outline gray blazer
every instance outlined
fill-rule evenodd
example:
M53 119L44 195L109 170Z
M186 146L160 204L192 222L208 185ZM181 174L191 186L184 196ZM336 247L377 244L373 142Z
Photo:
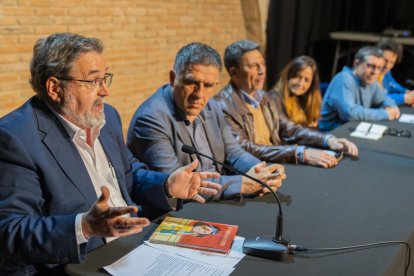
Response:
M191 156L181 151L182 144L192 145L192 141L187 129L186 120L180 113L176 105L172 96L172 87L168 84L160 88L137 109L131 121L127 137L127 145L136 157L148 165L151 169L164 172L171 172L180 167L191 163L196 158L196 154ZM212 102L209 102L200 114L204 122L204 127L213 157L220 162L225 162L230 165L243 172L247 172L252 167L261 161L242 149L232 135L229 127L225 121L220 109L215 106ZM212 199L217 200L224 198L231 198L241 196L240 192L241 186L241 176L229 175L229 172L222 170L221 166L216 166L218 172L223 174L219 181L222 186L221 192Z

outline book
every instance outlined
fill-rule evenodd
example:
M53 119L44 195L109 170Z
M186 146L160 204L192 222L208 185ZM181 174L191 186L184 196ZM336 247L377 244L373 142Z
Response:
M361 138L374 140L378 140L381 138L388 127L383 125L375 124L364 122L360 122L354 131L350 134L351 136Z
M150 237L149 240L152 243L164 244L188 248L213 252L227 254L230 250L233 241L238 231L238 226L226 224L179 218L171 217L166 217Z

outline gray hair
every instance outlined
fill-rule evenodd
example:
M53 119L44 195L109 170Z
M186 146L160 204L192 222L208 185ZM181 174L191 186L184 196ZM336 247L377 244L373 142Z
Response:
M181 75L189 68L194 65L203 65L207 66L209 65L217 67L220 72L222 68L222 64L220 56L216 50L209 46L205 44L197 42L193 42L181 48L177 53L174 66L174 71L177 75Z
M396 54L397 55L397 59L396 63L400 63L402 59L403 51L403 46L396 41L390 38L382 38L381 40L377 42L376 46L377 46L384 51L388 50Z
M378 47L374 46L367 46L360 48L355 55L354 60L358 60L362 62L366 61L366 58L369 56L373 56L384 59L383 51Z
M258 50L262 52L260 45L252 41L248 40L240 40L233 43L226 47L224 57L224 63L227 71L229 72L230 68L233 67L238 67L242 56L246 53L254 50Z
M72 67L73 63L81 54L91 52L103 53L103 43L98 39L84 37L76 34L66 33L56 33L44 38L42 38L37 41L33 48L33 56L30 65L31 78L29 82L36 93L38 97L44 98L46 94L46 82L49 77L53 76L65 78L70 78L68 75Z

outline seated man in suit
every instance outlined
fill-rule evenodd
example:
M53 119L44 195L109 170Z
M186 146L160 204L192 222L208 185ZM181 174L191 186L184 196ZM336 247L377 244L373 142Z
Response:
M319 149L306 148L305 146L319 147L348 152L352 155L358 155L357 146L345 139L338 139L331 135L318 132L295 123L287 118L277 107L276 100L263 90L266 73L265 61L259 45L249 40L242 40L233 43L226 48L224 60L226 68L230 76L230 83L213 98L221 108L235 136L243 148L262 160L270 162L303 163L327 168L337 165L337 158ZM303 81L294 89L302 89Z
M181 149L183 145L190 145L206 155L212 156L220 162L224 162L244 173L248 172L265 180L270 176L268 184L274 189L278 188L284 175L283 166L275 164L268 167L258 159L243 150L234 139L218 108L208 101L219 81L219 73L222 67L219 54L209 46L201 43L191 43L179 50L176 57L174 68L170 73L170 83L162 86L138 108L132 119L127 136L127 145L136 157L143 161L152 169L170 173L181 166L189 164L194 160L199 159L203 171L222 171L221 166L204 157L184 153ZM209 200L216 200L239 197L245 194L265 193L270 192L245 177L233 175L221 175L220 182L222 188L220 193ZM279 169L279 176L275 177L270 173Z
M380 87L377 81L380 73L383 72L385 65L386 67L383 51L377 47L371 46L367 46L358 50L355 56L354 61L353 68L344 67L342 71L333 78L324 96L322 104L321 117L319 121L319 129L326 131L331 130L351 120L362 121L366 120L370 121L389 120L394 120L399 118L400 112L394 101L388 97L386 90Z
M61 32L39 40L34 47L30 68L31 74L31 84L36 94L21 107L0 119L0 275L29 275L48 273L63 274L63 264L85 261L86 253L102 245L112 237L124 236L139 232L150 223L147 218L137 216L137 212L150 216L171 210L167 196L205 201L198 193L214 194L221 187L214 183L200 180L220 176L210 172L194 173L197 161L174 172L170 175L149 171L131 155L124 143L119 115L114 108L103 103L108 94L113 75L109 72L103 53L103 45L99 40Z

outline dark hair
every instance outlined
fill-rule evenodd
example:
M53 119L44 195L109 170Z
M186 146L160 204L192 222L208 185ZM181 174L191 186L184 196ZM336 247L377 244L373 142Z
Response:
M239 63L241 59L242 56L246 53L254 50L258 50L262 52L260 45L252 41L248 40L240 40L233 43L226 47L224 57L224 62L226 70L230 73L229 71L231 67L239 67Z
M197 222L192 225L193 227L193 228L197 226L207 226L213 229L213 233L211 234L215 234L219 232L220 230L220 228L216 226L213 226L213 225L202 222ZM203 236L212 235L210 234L203 234L197 233L197 236L201 237Z
M174 72L178 75L180 75L184 72L190 67L194 65L209 65L216 66L220 72L222 68L222 64L220 56L217 51L208 45L201 43L197 42L193 42L181 48L177 53L175 60L174 68Z
M362 62L366 61L366 58L369 56L375 56L379 58L384 58L383 52L379 47L373 46L366 46L361 48L360 48L355 55L354 60L358 60Z
M299 56L290 61L284 68L282 71L278 82L273 90L277 91L283 100L283 102L287 116L293 121L304 126L310 126L319 119L322 99L320 89L320 84L318 68L316 62L312 57L306 56ZM299 72L303 70L308 67L312 70L312 82L308 90L305 94L301 96L305 99L305 106L303 110L297 96L292 94L289 90L288 81L299 74Z
M397 55L397 59L396 63L400 63L402 59L403 53L403 46L394 40L390 38L382 38L381 40L377 42L376 46L380 48L383 51L387 50L392 52L396 54Z
M76 34L66 33L56 33L44 38L42 38L37 41L33 48L33 56L30 65L31 78L29 81L33 89L39 97L44 98L46 93L46 82L49 77L56 76L68 78L68 74L72 67L73 63L81 54L89 52L103 52L103 45L101 41L95 38L88 38Z

